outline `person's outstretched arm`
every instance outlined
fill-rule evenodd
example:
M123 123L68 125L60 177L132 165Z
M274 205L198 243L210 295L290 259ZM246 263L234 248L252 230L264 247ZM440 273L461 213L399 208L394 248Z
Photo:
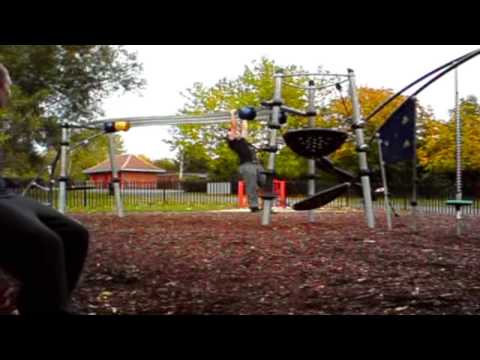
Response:
M228 132L228 138L229 140L233 140L239 137L238 128L237 111L235 110L231 110L231 115L230 128Z
M242 120L241 123L241 128L240 137L243 138L247 138L248 134L248 122L246 120Z

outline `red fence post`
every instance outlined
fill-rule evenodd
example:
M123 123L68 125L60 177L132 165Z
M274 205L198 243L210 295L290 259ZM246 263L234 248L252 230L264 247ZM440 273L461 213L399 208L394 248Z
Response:
M286 206L286 182L274 179L274 191L278 196L278 206L285 208ZM245 185L244 181L238 181L238 199L239 207L242 208L247 207L247 200L245 190Z
M284 181L280 181L279 198L279 203L280 207L285 208L286 208L286 182Z
M246 207L247 206L246 202L245 189L245 185L244 181L239 181L238 184L238 197L239 207L242 208Z
M274 179L274 191L277 195L278 206L284 208L286 207L286 182L284 181Z

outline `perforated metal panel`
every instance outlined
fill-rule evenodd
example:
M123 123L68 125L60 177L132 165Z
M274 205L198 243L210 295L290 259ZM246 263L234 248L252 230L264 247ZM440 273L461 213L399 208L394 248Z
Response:
M322 191L303 200L293 205L293 209L298 211L302 211L311 210L324 206L343 194L348 190L351 184L349 183L343 183Z
M306 129L293 130L285 133L283 137L286 143L294 152L303 157L313 159L328 155L339 149L347 139L348 134L339 130L326 129L308 128Z

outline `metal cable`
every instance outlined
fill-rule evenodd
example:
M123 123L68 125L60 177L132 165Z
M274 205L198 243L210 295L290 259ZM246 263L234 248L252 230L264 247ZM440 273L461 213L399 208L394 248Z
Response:
M348 79L340 82L337 82L339 81L323 86L313 88L317 91L323 90L327 88L329 88L335 86L340 83L348 82ZM291 83L287 82L284 82L284 86L285 85L289 87L305 90L307 90L310 88L307 86L303 86L295 85Z
M477 49L451 61L429 72L403 88L393 95L383 103L381 104L365 118L365 123L369 120L379 112L391 102L399 96L404 92L420 82L425 79L443 69L448 67L452 65L459 65L464 62L479 54L480 53L480 49ZM413 95L414 96L424 89L427 86L438 78L434 78L433 81L428 83L423 87L418 90L419 91ZM443 76L444 72L439 76ZM459 62L459 64L456 63Z
M345 74L336 74L318 73L294 73L290 74L282 74L278 76L285 78L290 77L310 77L308 76L317 77L349 77L349 75Z

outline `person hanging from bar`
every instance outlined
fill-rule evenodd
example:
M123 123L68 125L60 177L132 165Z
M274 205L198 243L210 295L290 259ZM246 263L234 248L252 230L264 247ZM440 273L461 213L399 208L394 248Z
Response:
M0 177L0 225L2 232L0 239L0 268L17 280L20 284L20 288L16 302L16 307L20 315L45 314L71 315L70 302L72 293L78 284L88 252L89 242L89 233L86 228L76 221L67 217L59 212L38 202L14 193L9 189L5 180ZM0 108L6 107L10 94L11 79L7 68L0 63ZM2 160L0 161L0 176L3 168ZM4 156L0 148L0 159Z
M239 173L245 184L248 201L251 212L255 212L260 211L257 189L265 185L266 178L262 171L264 171L263 167L258 160L254 146L247 141L246 139L248 135L248 124L246 120L243 120L239 123L236 110L231 110L231 116L230 127L228 132L227 139L228 146L238 155L240 165L239 166Z

